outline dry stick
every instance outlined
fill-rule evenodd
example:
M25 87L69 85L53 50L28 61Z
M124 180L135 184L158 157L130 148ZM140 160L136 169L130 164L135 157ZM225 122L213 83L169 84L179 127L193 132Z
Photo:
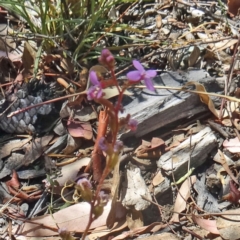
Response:
M10 113L7 117L11 117L15 115L29 110L33 108L35 108L41 106L45 104L48 104L62 100L64 100L74 96L83 95L87 93L86 89L85 91L79 93L71 94L70 94L66 96L60 97L53 99L43 102L30 106L21 109Z
M232 126L236 127L234 129L235 134L236 132L236 137L237 135L239 142L240 140L240 135L237 129L237 127L234 121L233 122L233 118L229 102L227 103L228 105L226 108L226 112L227 111L229 118L230 116L230 120L232 124ZM229 105L229 109L228 108Z
M240 104L240 99L236 99L238 98L223 95L214 93L210 93L202 91L189 90L187 89L174 87L160 86L154 86L156 90L157 89L168 89L172 90L181 91L192 93L201 94L218 97L226 99L230 101L239 102ZM81 95L83 95L87 93L86 89L85 91L78 93L72 94L65 96L57 98L47 101L30 106L27 107L10 113L7 117L11 117L15 115L29 110L33 108L41 106L45 104L49 104L55 102L66 99L70 97ZM137 88L146 88L146 86L142 86L138 85L133 87Z
M240 38L239 36L238 41L234 49L234 53L231 60L231 63L227 79L225 83L225 94L226 96L229 92L230 88L230 83L232 79L232 75L233 73L234 67L236 63L237 58L236 57L237 50L240 42ZM222 99L220 110L219 116L221 120L222 117L222 114L223 108L225 104L225 99Z

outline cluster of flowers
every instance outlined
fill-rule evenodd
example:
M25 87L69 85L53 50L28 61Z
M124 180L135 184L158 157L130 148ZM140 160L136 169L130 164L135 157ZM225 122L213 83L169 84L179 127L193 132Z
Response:
M108 68L111 73L112 77L110 84L112 86L116 86L119 91L119 95L116 106L102 97L104 97L103 89L106 88L106 83L99 74L93 71L89 72L89 77L92 85L87 92L87 96L88 100L93 100L101 104L106 106L109 112L110 119L109 126L111 130L112 136L112 140L108 141L105 137L100 138L98 145L101 150L106 153L106 165L105 169L107 169L106 173L109 173L110 170L114 168L118 160L120 152L123 147L123 143L117 139L117 135L120 127L124 126L133 131L137 130L137 121L133 119L128 115L122 120L118 120L118 114L121 108L121 105L123 93L129 86L139 83L140 81L144 81L145 85L149 90L153 91L155 90L151 79L155 77L157 73L155 70L145 70L141 63L137 60L133 60L133 66L137 69L126 74L128 80L123 89L119 87L114 71L115 62L115 58L108 49L104 49L101 54L99 58L99 62ZM77 183L76 187L81 193L82 198L89 203L93 203L92 208L92 212L96 218L102 214L104 204L108 201L106 195L101 190L94 198L92 191L92 186L87 178L81 178Z
M156 72L155 70L145 70L140 62L136 60L133 60L133 66L138 70L131 71L127 74L127 78L128 78L130 84L135 84L141 82L139 81L144 81L146 85L146 86L149 90L153 91L155 90L153 85L151 79L155 77L157 73ZM89 76L91 81L92 85L88 90L87 95L88 100L100 99L103 95L103 86L102 82L100 82L96 73L97 72L91 71ZM115 59L111 53L108 49L103 49L101 55L99 58L99 62L106 66L110 69L114 68L115 63Z

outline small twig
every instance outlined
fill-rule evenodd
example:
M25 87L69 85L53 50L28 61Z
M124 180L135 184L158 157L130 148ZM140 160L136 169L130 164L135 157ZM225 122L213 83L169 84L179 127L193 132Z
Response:
M33 108L35 108L41 106L45 104L49 104L55 102L66 99L70 97L81 95L87 94L86 93L86 91L84 91L82 92L73 94L69 94L69 95L53 99L43 102L30 106L21 109L10 113L7 117L11 117L15 115L29 110Z

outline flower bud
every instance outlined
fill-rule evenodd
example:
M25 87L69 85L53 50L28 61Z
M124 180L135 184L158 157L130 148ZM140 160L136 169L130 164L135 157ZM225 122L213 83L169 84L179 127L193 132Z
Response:
M136 131L138 123L137 120L133 119L129 119L128 124L127 125L130 130L135 131Z
M82 198L86 201L89 202L91 202L92 198L92 190L91 192L92 186L89 180L85 178L82 178L78 180L76 186L77 189L80 190Z
M104 208L102 205L97 205L95 206L94 206L93 210L94 218L96 219L100 216L102 215Z
M114 68L115 62L114 56L112 54L108 49L103 49L101 53L101 56L99 58L99 62L101 63L110 69Z
M99 140L98 144L100 149L101 149L101 150L106 152L108 150L108 146L107 146L105 137L101 137Z

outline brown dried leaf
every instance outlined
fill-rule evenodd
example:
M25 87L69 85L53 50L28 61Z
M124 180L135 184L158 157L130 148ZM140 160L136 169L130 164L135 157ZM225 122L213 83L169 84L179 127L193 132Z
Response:
M141 237L141 240L164 240L168 239L175 240L180 240L181 238L177 236L176 235L176 234L165 232L166 233L156 234L151 236Z
M226 211L222 213L225 218L218 217L216 221L217 223L217 227L219 230L220 234L223 239L227 239L234 240L239 239L240 231L239 223L240 219L240 210L238 207L237 209L229 210ZM228 214L226 215L223 214Z
M216 111L214 104L212 100L209 96L204 94L198 93L199 96L201 100L204 104L208 105L209 110L218 118L219 118L219 114L217 109ZM207 92L204 86L205 85L200 84L197 82L189 82L185 85L195 85L196 89L196 91L205 92Z
M127 227L127 224L125 220L117 223L114 223L113 227L110 230L109 228L105 226L94 229L91 234L88 235L89 240L97 240L95 239L100 238L116 232L122 230Z
M238 13L240 6L240 1L238 0L228 0L228 11L234 15L236 16Z
M221 150L218 149L218 153L215 155L213 160L221 164L226 172L227 172L233 181L237 184L239 184L237 179L236 178L233 174L231 170L230 170L225 157L223 153L222 154Z
M233 153L239 153L240 151L240 142L237 136L236 138L228 139L230 140L226 139L223 143L223 147L227 149L229 151Z
M188 59L188 66L190 67L194 66L194 65L197 61L199 57L201 52L200 53L200 49L196 46L194 46L194 48L190 55Z
M0 157L1 159L10 155L12 152L22 149L22 147L30 141L31 141L32 137L30 135L29 137L21 140L22 139L18 139L11 141L10 141L2 146L0 150Z
M24 158L24 165L27 166L31 163L33 162L42 155L45 149L45 148L49 143L52 140L53 136L54 135L47 135L40 138L34 139L29 145L26 149L25 155Z
M190 188L196 181L196 175L192 176L188 179L185 180L181 186L181 187L179 190L174 206L174 213L170 221L171 222L179 222L179 214L175 212L178 212L180 213L185 210L187 201L190 196Z
M52 215L45 215L31 219L31 221L25 223L22 230L21 230L20 234L27 236L44 237L58 235L58 227L62 229L64 228L72 232L80 233L84 232L87 226L89 217L90 209L90 204L86 202L82 202L69 207L68 207L57 212ZM105 207L102 215L94 221L91 225L91 230L97 227L104 226L106 221L106 218L110 210L111 204L110 200Z
M88 122L70 121L69 121L67 125L67 127L69 134L73 137L82 137L88 140L92 139L93 135L91 124Z
M119 160L114 168L112 184L111 192L112 198L112 202L111 209L107 218L106 224L108 228L112 228L115 222L116 218L116 211L118 203L119 189L120 179L120 175L119 170L120 162Z
M161 15L158 14L156 17L156 26L159 30L161 28L162 24L162 19Z
M156 222L151 224L150 225L141 227L133 230L131 231L125 232L113 238L112 240L116 240L127 239L128 236L134 237L132 236L138 236L140 234L146 233L160 231L158 230L165 228L167 225L168 224L164 224Z
M129 209L126 217L127 225L130 230L136 229L137 228L143 227L144 225L142 213L141 211L138 211L133 208L132 208L130 209Z
M59 177L55 180L59 183L60 186L64 186L65 183L69 181L75 181L79 171L83 166L87 166L89 163L91 159L89 157L85 157L85 158L80 159L77 161L67 165L63 166L61 170L61 177Z
M215 234L219 234L219 230L217 228L216 220L213 220L205 219L195 216L197 215L192 214L192 218L196 224L197 224L202 228L210 232L211 233Z
M24 69L24 76L29 75L27 74L31 74L32 76L33 72L34 62L36 58L36 54L37 54L36 52L30 44L26 41L24 45L24 49L22 58Z
M158 172L154 178L153 178L152 182L153 186L156 186L163 182L165 180L165 176L164 178L161 172L162 171L158 171Z
M134 153L135 153L137 157L142 158L148 158L152 159L155 158L159 158L164 150L165 146L165 142L162 139L158 138L152 138L151 142L148 142L144 140L142 140L142 144L136 149Z
M63 150L63 154L67 154L65 155L73 153L74 151L80 148L82 141L83 140L79 138L75 138L70 135L68 135L67 144L67 145Z

